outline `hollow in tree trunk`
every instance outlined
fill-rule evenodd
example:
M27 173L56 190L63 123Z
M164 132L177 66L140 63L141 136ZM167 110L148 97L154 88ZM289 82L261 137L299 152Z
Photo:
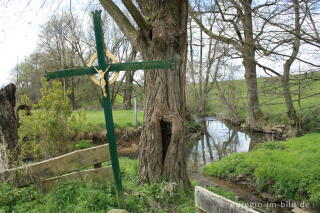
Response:
M117 23L119 27L131 43L141 54L144 60L151 60L174 59L176 63L172 70L151 70L145 72L144 97L144 123L140 141L139 166L139 182L141 183L165 179L174 181L178 184L186 186L190 185L186 169L183 140L184 130L183 122L188 116L186 108L185 88L186 82L187 30L188 4L188 0L137 0L138 10L131 0L122 0L122 2L128 10L139 28L139 31L135 28L112 0L100 0L102 5Z
M174 58L176 62L174 69L170 70L145 71L144 100L144 124L140 141L139 168L139 178L140 182L154 181L161 178L170 179L180 184L187 186L189 185L189 180L187 175L184 151L184 143L183 139L184 131L183 122L187 116L185 95L186 73L187 39L187 16L188 8L186 0L172 0L156 1L138 0L138 3L145 17L153 17L152 24L149 50L152 50L152 54L145 50L143 55L146 60L158 60Z

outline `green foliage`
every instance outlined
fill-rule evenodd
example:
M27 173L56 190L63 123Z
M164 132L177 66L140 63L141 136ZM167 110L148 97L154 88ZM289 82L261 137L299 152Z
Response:
M89 148L93 146L93 141L91 140L80 140L80 141L76 143L75 148L78 149L84 149Z
M319 131L320 129L320 108L314 107L304 111L301 116L301 120L303 128L306 131L312 132Z
M38 158L45 158L55 156L59 154L64 153L71 149L73 145L70 139L72 132L70 124L70 119L72 111L69 99L67 97L68 92L64 93L61 83L56 81L53 81L51 86L42 78L41 98L37 104L33 105L33 109L40 109L33 112L32 116L21 115L21 124L19 130L19 144L21 145L22 155L23 158L27 158L31 156Z
M116 194L113 185L109 183L87 182L83 182L77 180L59 183L50 193L44 194L35 186L30 186L23 188L16 189L4 184L0 184L0 212L28 212L39 213L46 212L48 213L63 212L67 213L72 212L95 212L104 213L113 208L117 208ZM120 158L121 171L123 176L124 194L124 208L130 212L139 213L148 213L152 212L157 213L171 212L184 213L195 213L193 195L193 190L186 191L175 187L175 183L163 181L151 184L137 185L137 160L130 160L126 158Z
M234 178L239 175L246 175L252 178L256 181L257 187L260 191L267 191L279 195L283 195L290 199L303 200L311 202L318 205L320 204L320 196L319 192L320 184L320 134L308 134L302 137L289 139L287 142L269 142L259 146L258 148L248 153L238 153L225 157L221 161L210 164L204 168L204 174L222 177Z

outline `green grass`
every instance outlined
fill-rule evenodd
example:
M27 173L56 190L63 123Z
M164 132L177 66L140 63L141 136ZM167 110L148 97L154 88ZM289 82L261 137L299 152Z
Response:
M104 213L113 208L117 208L117 202L113 185L106 182L102 183L94 182L82 182L79 180L75 180L58 183L50 193L43 194L36 185L19 188L14 188L6 184L0 184L0 213L14 212L21 213L25 212L38 213L46 212L47 213L54 213L58 212L65 213L73 212L82 213L92 213L90 212ZM184 213L193 213L196 211L194 205L194 186L197 185L197 181L192 181L192 187L189 189L184 189L177 187L171 187L173 182L161 181L151 184L137 185L138 176L137 172L138 168L138 161L125 158L120 158L120 164L124 190L124 205L122 208L134 213L163 213L167 212ZM209 190L233 200L237 201L234 194L225 191L216 187L208 187ZM111 162L105 162L103 166L109 165Z
M289 139L287 142L267 142L258 146L258 148L248 153L238 153L225 157L221 161L212 163L204 168L204 174L226 178L234 178L239 175L245 174L247 177L251 177L256 183L258 191L266 191L278 195L282 195L290 199L307 201L320 206L320 134L308 134L302 137Z
M113 110L113 117L114 123L116 128L123 128L130 127L134 126L133 121L133 110ZM103 110L87 110L89 111L85 111L86 117L85 125L92 125L99 128L100 129L105 129L105 125L104 114ZM143 121L143 112L138 112L138 124L141 124Z
M300 115L305 126L303 127L308 131L313 131L320 127L320 107L319 103L320 95L320 80L308 80L300 80L305 77L304 75L294 75L290 81L291 85L290 89L291 89L293 100L298 100L299 88L299 78L301 83L300 90L302 99L299 107L298 101L294 101L295 108ZM282 89L279 78L272 77L274 78L258 78L259 98L262 110L272 124L287 124L288 120L286 114L286 108L282 94ZM240 119L246 120L246 85L244 80L236 80L232 81L226 81L220 83L226 94L228 90L227 88L234 87L235 91L236 102L238 106L238 110ZM209 107L210 113L217 114L221 114L225 117L228 117L228 112L226 107L221 102L217 94L218 93L216 87L213 87L209 95ZM317 72L316 74L312 74L313 78L318 79L320 75ZM312 95L317 93L317 95Z
M31 186L15 189L5 184L0 184L0 213L9 212L15 212L19 213L24 212L43 213L41 212L52 213L60 212L62 213L77 212L81 213L94 212L104 213L113 208L118 208L114 188L111 184L92 182L71 181L67 182L62 182L49 193L44 194L35 186ZM177 188L171 191L166 189L170 182L163 181L151 184L137 185L137 160L130 160L125 158L121 158L120 163L123 180L124 190L124 206L123 208L133 213L146 213L153 212L157 213L172 212L188 213L195 212L194 205L193 190L183 190Z

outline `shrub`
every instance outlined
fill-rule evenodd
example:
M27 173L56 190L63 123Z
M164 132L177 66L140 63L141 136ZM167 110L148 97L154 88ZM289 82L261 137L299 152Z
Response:
M21 115L21 124L19 130L19 144L21 145L22 155L23 158L49 158L69 151L73 146L71 139L72 131L70 123L70 119L72 112L72 108L69 100L67 97L68 91L64 92L61 83L54 80L51 85L42 78L41 98L37 104L33 105L34 110L32 116Z

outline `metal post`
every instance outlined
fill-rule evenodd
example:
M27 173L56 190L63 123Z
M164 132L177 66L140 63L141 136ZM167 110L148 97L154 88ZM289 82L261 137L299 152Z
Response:
M110 100L110 96L108 80L108 72L105 76L106 84L106 91L107 97L103 97L103 101L105 120L107 132L107 136L109 144L110 155L111 159L112 167L114 178L116 189L118 204L121 208L123 201L122 182L121 178L120 169L117 150L116 143L116 138L114 130L114 125L113 121L112 108ZM107 67L106 66L104 48L103 34L101 20L101 11L95 11L91 14L93 14L94 28L96 40L96 44L98 59L99 69L104 71Z
M138 97L134 96L134 126L137 127L138 126L137 115L137 98Z

